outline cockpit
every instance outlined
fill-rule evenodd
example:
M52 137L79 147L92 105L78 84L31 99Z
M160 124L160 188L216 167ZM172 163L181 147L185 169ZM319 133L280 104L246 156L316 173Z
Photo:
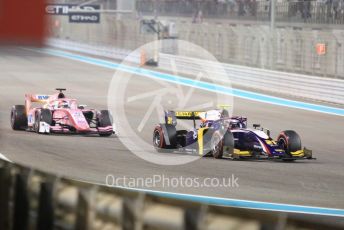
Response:
M61 99L54 101L52 104L53 109L77 109L77 104L75 100L66 100Z
M235 119L231 119L230 121L230 125L231 129L243 129L247 128L245 123L244 123L239 120Z

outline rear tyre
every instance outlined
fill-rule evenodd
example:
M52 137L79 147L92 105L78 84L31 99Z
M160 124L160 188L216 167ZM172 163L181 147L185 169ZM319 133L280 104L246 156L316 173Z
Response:
M177 130L176 133L177 142L181 147L185 147L187 143L186 137L188 133L188 131L186 130Z
M288 157L292 157L291 152L294 152L302 149L301 139L300 137L295 131L291 130L287 130L281 132L277 139L278 143L285 151Z
M53 117L51 111L48 109L41 109L41 110L36 112L35 116L34 131L37 133L39 133L40 126L40 122L44 122L48 124L48 125L52 125L53 119Z
M101 110L99 115L98 118L98 127L105 127L112 126L113 124L113 120L111 114L108 110ZM108 132L110 133L100 133L99 135L104 137L109 136L110 136L114 133L112 132Z
M26 110L24 105L14 105L11 110L11 126L13 130L25 130L27 127L27 121Z
M166 147L166 143L163 133L162 128L160 126L156 126L153 132L153 145L157 150L161 149L165 149Z
M172 149L177 147L177 133L176 129L174 125L165 124L161 124L161 125L156 126L153 132L153 146L159 151L163 149ZM168 141L167 139L168 137Z

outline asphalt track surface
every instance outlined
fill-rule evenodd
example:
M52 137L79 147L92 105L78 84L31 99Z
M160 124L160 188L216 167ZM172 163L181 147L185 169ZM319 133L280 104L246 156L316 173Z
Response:
M248 116L250 123L260 123L271 129L273 135L284 129L295 129L300 134L304 145L314 150L314 156L319 158L315 161L302 161L291 163L256 161L245 161L217 160L210 158L203 158L187 164L176 166L166 166L149 163L134 155L123 145L118 136L103 138L95 136L63 135L39 135L35 133L12 131L9 120L11 105L24 104L24 94L28 92L49 94L57 87L67 87L70 95L90 107L106 109L108 88L115 71L92 65L17 48L1 48L0 53L0 152L12 161L50 172L81 180L104 184L107 174L130 177L152 177L152 175L163 175L167 177L180 177L217 178L230 177L233 173L238 179L239 188L209 187L198 188L190 187L155 187L149 189L193 194L270 202L317 206L344 209L344 203L344 140L344 117L337 116L267 104L242 99L234 98L234 114ZM131 85L131 90L146 91L155 86L139 76ZM128 108L128 116L135 125L135 115L143 113L147 106L144 102ZM149 123L141 136L147 140L151 139L152 124ZM207 92L194 92L200 97L206 99Z

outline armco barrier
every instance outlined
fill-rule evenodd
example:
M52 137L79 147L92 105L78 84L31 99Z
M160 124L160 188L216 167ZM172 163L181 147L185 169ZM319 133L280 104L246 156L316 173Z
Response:
M14 164L0 159L0 230L15 229L37 229L41 230L60 229L76 229L81 230L96 229L118 229L129 230L152 229L158 230L163 229L212 229L216 230L229 229L339 229L335 222L323 221L317 216L310 215L297 217L292 214L221 206L198 202L174 197L168 193L151 192L144 192L132 189L101 186L59 177L30 168Z
M227 75L225 76L214 68L214 75L218 81L222 81L225 83L231 83L235 86L238 86L275 93L283 94L289 96L303 98L307 99L344 105L344 80L320 77L262 69L229 64L224 63L223 67ZM106 57L108 58L121 60L125 58L131 62L139 63L139 53L132 53L128 50L105 46L101 46L94 44L84 44L67 40L53 39L48 39L47 45L58 48ZM159 69L166 71L171 71L171 60L173 59L178 71L186 76L191 74L194 75L198 72L198 67L193 63L202 63L202 65L212 67L214 63L207 61L185 57L161 53L159 61ZM129 53L132 55L128 57Z

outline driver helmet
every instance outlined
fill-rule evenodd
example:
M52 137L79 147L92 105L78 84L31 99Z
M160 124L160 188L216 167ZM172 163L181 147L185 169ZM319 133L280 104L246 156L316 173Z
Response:
M69 108L69 103L66 101L60 101L59 104L59 108Z
M236 119L231 119L230 121L230 125L231 129L237 129L246 128L244 122L243 124L240 120Z
M212 126L213 122L214 121L204 120L206 121L202 121L202 123L200 125L201 128L210 127Z

